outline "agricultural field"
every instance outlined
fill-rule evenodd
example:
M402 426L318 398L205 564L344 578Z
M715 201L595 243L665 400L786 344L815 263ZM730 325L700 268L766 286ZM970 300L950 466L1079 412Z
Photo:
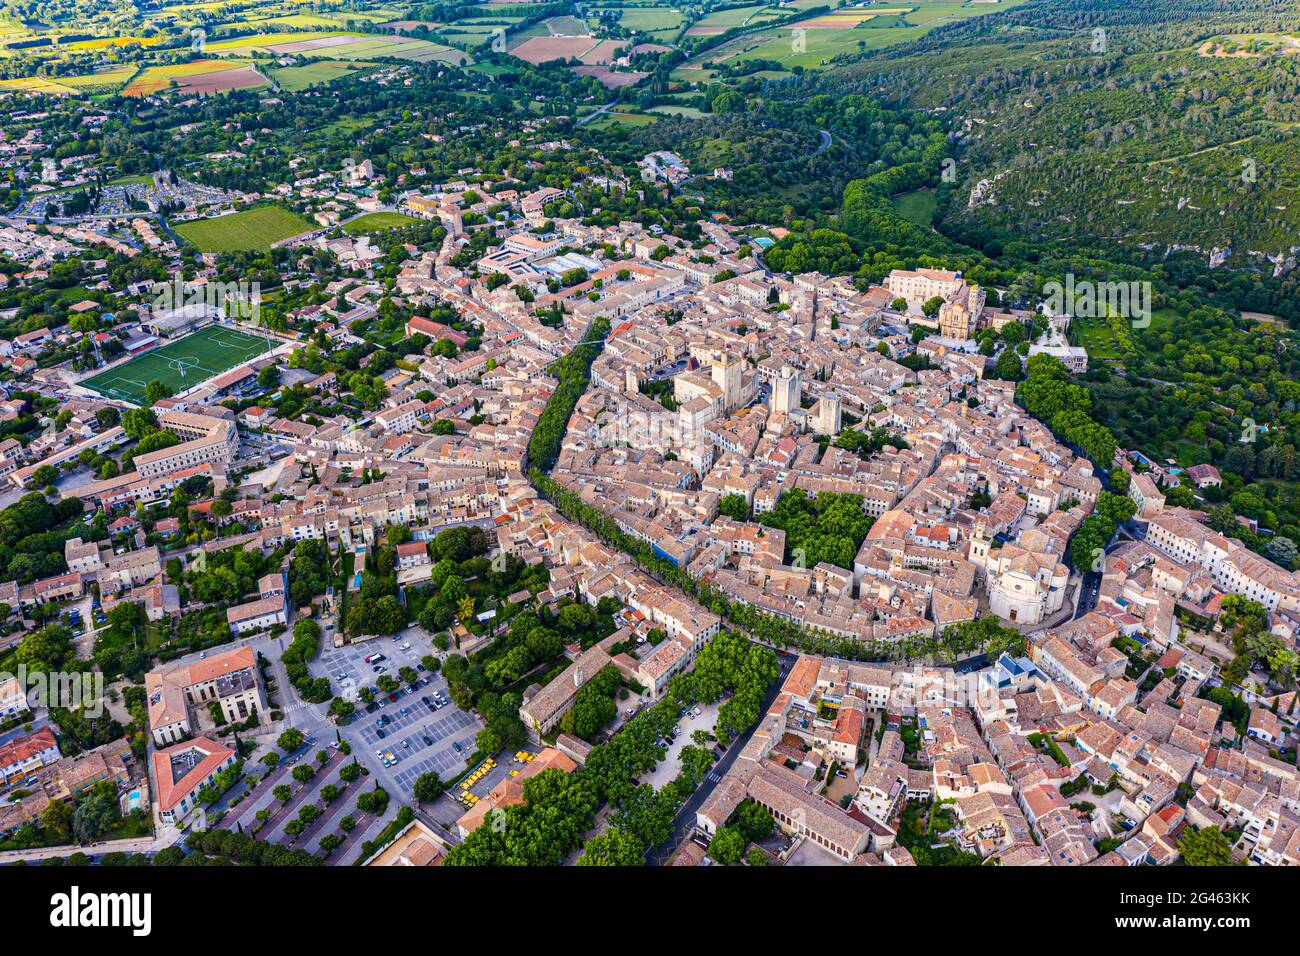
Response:
M571 16L558 16L547 20L543 24L552 36L583 36L589 34L585 23Z
M421 27L431 30L437 29L441 26L437 21L419 20L392 20L380 24L381 27L388 29L396 33L406 33L411 32Z
M770 30L756 30L701 53L672 73L674 79L699 82L711 78L710 65L748 59L770 59L788 67L819 68L827 66L836 56L880 49L916 39L941 25L1013 7L1027 0L996 0L992 2L970 2L966 0L912 0L857 10L837 10ZM685 32L687 37L715 36L738 26L756 26L776 16L787 16L791 9L810 8L817 5L813 0L800 0L784 8L743 7L709 13Z
M86 379L79 384L102 395L140 405L144 405L147 383L158 379L176 392L199 384L266 353L272 348L265 339L222 326L210 326L130 360L119 366Z
M535 65L559 60L582 59L602 42L590 36L537 36L529 37L509 49L513 56Z
M671 104L664 104L651 107L647 112L651 114L673 116L695 119L702 118L707 115L697 108L688 106Z
M492 41L494 34L498 31L507 29L521 18L495 17L488 20L461 20L439 28L438 32L448 40L475 48L488 46Z
M308 25L317 20L343 25L347 20L381 22L401 16L402 10L390 7L374 7L363 10L350 9L344 0L332 3L319 0L283 0L260 3L253 11L243 0L197 0L193 2L166 5L159 14L185 24L196 22L199 17L223 19L229 13L229 23L243 23L276 19Z
M1200 56L1208 58L1244 58L1251 59L1282 54L1293 54L1300 53L1300 38L1288 34L1268 33L1235 34L1204 41L1196 49Z
M160 39L156 37L128 36L107 37L78 41L60 45L59 49L69 53L75 53L90 52L126 46L134 44L144 47L156 46Z
M659 121L661 117L652 113L648 113L620 110L612 110L592 120L589 125L592 129L604 130L619 126L626 128L636 128L649 126Z
M97 95L115 92L123 87L137 73L137 68L133 65L106 70L96 73L67 77L60 77L58 82L69 87L84 95Z
M630 45L628 40L603 39L588 33L586 25L572 17L553 17L510 37L509 51L513 56L535 65L562 60L577 60L582 65L573 68L575 73L595 77L607 87L613 89L634 84L644 77L643 73L617 73L607 67Z
M17 91L50 95L76 95L78 91L63 83L62 78L52 79L37 77L26 77L0 81L0 90Z
M50 77L29 77L0 81L0 89L17 90L55 95L93 96L113 93L122 88L137 72L137 67L129 66L111 69L91 74Z
M323 85L345 76L351 75L369 67L369 64L328 60L321 60L304 65L278 68L269 71L270 78L281 88L289 92L298 92L317 85Z
M596 78L608 89L616 89L635 84L650 74L634 71L615 71L604 65L582 65L570 68L573 73Z
M253 88L268 85L249 60L218 60L204 59L187 63L151 66L140 72L121 92L126 96L147 96L173 88L179 91L204 94L234 89Z
M627 30L642 32L648 34L658 41L665 42L674 40L681 28L684 18L679 10L667 7L654 7L650 8L614 8L619 15L618 23ZM596 18L597 11L588 11L593 25L599 22Z
M256 34L208 43L205 52L215 55L251 56L255 54L308 56L351 61L388 57L422 63L433 61L460 63L468 59L468 55L460 50L401 34L379 35L338 32L309 33L277 32Z
M377 232L389 229L400 228L421 222L418 218L396 212L375 212L361 216L343 226L344 232L350 235L358 235Z
M710 12L698 20L687 29L686 36L715 36L737 27L760 23L777 15L773 9L763 4L756 4L752 6L737 7Z
M314 224L297 214L278 206L264 206L213 218L194 220L174 225L173 231L202 252L224 252L269 249L273 243L315 228Z

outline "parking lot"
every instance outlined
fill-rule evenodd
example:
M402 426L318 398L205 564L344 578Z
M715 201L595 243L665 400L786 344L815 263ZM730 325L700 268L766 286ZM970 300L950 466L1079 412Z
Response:
M428 646L421 647L418 640L411 640L409 631L401 635L401 639L381 638L339 648L326 646L317 660L312 662L312 671L328 677L340 695L355 700L355 695L362 687L373 687L381 674L387 674L397 680L399 668L407 666L419 671L421 658L430 652ZM365 659L381 653L384 659L373 664L365 664ZM409 648L403 649L402 644L410 644Z
M681 772L681 753L684 747L693 744L691 736L694 731L701 730L711 733L716 725L717 713L720 702L699 704L680 718L677 723L678 731L676 739L666 742L666 755L653 772L642 780L658 789L670 783ZM693 710L700 710L700 715L696 715Z
M434 819L451 828L475 801L471 799L459 800L467 794L480 800L489 794L500 783L510 777L522 775L530 758L520 759L518 755L522 753L535 756L544 748L530 744L517 749L508 749L495 757L495 766L487 767L480 765L483 771L479 779L467 787L461 786L453 788L426 809Z
M655 369L651 372L648 378L649 382L656 382L664 379L671 378L686 370L688 362L685 358L674 362L666 364Z
M480 728L475 718L450 704L442 705L435 698L431 704L419 696L402 695L397 704L391 704L374 719L362 724L359 732L364 743L382 761L386 758L391 762L394 779L407 790L412 789L416 778L422 773L433 771L445 778L454 767L458 773L473 750L473 738Z
M444 780L460 774L474 750L474 739L482 726L476 715L459 710L450 700L443 676L422 671L419 661L432 651L427 638L417 629L408 629L396 638L382 638L338 649L328 648L311 665L312 671L329 677L340 695L355 701L357 692L364 687L374 688L376 679L385 674L402 684L398 690L388 694L377 691L373 704L359 703L355 718L340 730L363 762L394 797L411 803L415 782L422 773L435 772ZM404 665L421 673L417 686L410 687L397 676ZM376 655L383 655L382 660L365 663Z

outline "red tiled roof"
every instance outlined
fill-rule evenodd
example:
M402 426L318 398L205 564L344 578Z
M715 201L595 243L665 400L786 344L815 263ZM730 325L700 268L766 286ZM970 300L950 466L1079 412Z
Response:
M27 736L18 738L0 746L0 767L4 767L19 763L28 759L46 749L57 744L54 734L47 726L42 728Z
M157 785L159 805L160 810L165 812L176 806L182 799L201 785L234 751L227 747L203 737L199 737L153 753L154 774ZM180 780L173 779L172 755L182 753L188 750L197 750L202 756Z

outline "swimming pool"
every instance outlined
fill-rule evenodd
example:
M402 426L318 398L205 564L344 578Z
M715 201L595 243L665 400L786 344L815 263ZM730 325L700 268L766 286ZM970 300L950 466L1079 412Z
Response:
M139 789L134 789L127 795L127 808L128 812L138 809L142 806L142 796Z

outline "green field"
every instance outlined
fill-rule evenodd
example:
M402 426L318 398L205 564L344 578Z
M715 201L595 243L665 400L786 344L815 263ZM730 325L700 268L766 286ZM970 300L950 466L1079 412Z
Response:
M358 235L407 226L420 222L420 219L402 213L392 212L377 212L365 214L343 226L345 233L352 235Z
M275 242L315 228L313 223L301 216L279 206L264 206L213 218L195 220L175 225L172 231L203 252L266 251Z
M154 379L163 382L178 392L198 384L265 353L269 350L267 340L222 326L212 326L165 345L110 370L84 380L80 384L105 396L144 405L146 385Z
M915 40L939 26L1013 7L1028 0L1004 0L977 4L964 0L901 0L873 10L869 7L857 12L872 15L855 26L825 28L809 27L803 21L767 30L757 30L699 53L673 70L672 79L699 82L711 79L710 66L717 63L761 59L778 61L788 68L796 66L814 70L829 65L837 56L875 50ZM740 26L757 26L793 10L811 8L817 0L797 0L784 9L756 6L736 7L709 13L691 26L696 33L711 27L717 33ZM831 13L849 17L853 11L839 9ZM687 30L687 39L695 34Z
M1121 356L1113 333L1103 318L1075 317L1071 321L1071 338L1087 350L1090 358L1118 360Z
M270 75L277 85L289 92L299 92L315 85L324 84L359 71L369 65L327 60L321 60L304 65L280 68L270 71Z
M680 29L683 19L682 13L678 10L666 7L634 8L629 7L620 9L619 24L627 30L644 32L651 35L656 40L671 40L675 38ZM593 19L592 24L598 22Z
M275 32L257 33L209 43L206 48L209 53L222 56L249 56L294 53L319 59L356 61L380 57L389 57L423 63L436 60L456 64L469 59L462 51L425 40L395 37L391 35L373 35L334 30L314 32ZM342 41L336 45L288 50L282 48L287 44L301 44L321 40Z
M675 116L697 119L707 115L698 108L684 105L662 104L650 108L647 112L651 114Z
M591 121L588 125L592 129L600 130L609 129L615 126L621 126L627 128L634 128L650 126L659 121L659 116L646 113L630 112L618 110L608 112Z
M937 209L937 197L934 189L920 189L897 195L892 198L892 203L896 212L905 219L922 226L927 227L931 226Z
M1124 356L1112 330L1104 318L1075 316L1071 321L1070 339L1088 350L1090 358L1110 360L1121 360ZM1159 333L1168 329L1180 317L1175 310L1166 308L1152 311L1150 325L1145 328L1134 328L1131 334L1140 349L1143 336Z

